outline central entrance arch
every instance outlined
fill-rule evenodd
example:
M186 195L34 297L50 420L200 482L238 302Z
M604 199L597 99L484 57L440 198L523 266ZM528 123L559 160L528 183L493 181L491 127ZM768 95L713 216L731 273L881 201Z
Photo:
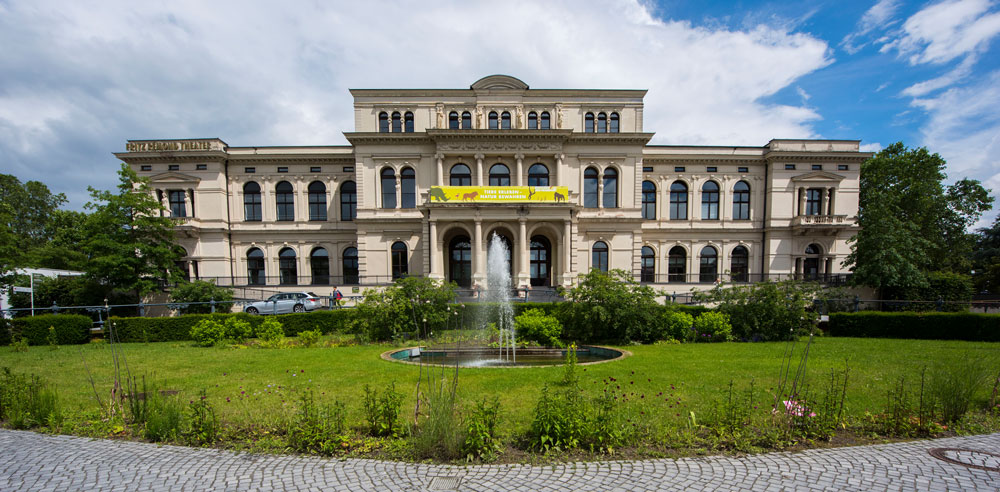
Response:
M544 286L546 287L551 286L552 254L551 242L545 236L539 235L531 236L529 249L530 253L529 261L530 279L530 283L531 287Z

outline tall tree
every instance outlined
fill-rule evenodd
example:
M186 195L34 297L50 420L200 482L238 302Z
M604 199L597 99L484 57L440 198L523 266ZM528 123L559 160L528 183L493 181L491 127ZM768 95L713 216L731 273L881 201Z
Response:
M161 204L152 194L147 180L139 177L124 163L120 170L117 192L103 191L89 188L93 201L85 206L93 212L87 217L84 227L86 238L81 247L89 258L85 270L90 277L108 288L127 293L135 300L156 288L162 280L178 280L179 274L174 266L181 256L173 241L173 219L161 216Z
M926 272L944 269L967 274L968 259L961 253L971 253L972 240L966 229L991 207L993 199L978 181L965 179L945 188L945 162L938 154L930 154L926 148L908 149L900 141L884 149L862 164L861 172L858 221L861 231L851 239L851 252L845 264L853 268L855 283L877 288L883 296L905 289L928 286Z
M5 207L0 217L9 241L7 245L13 248L13 255L18 263L23 263L23 257L26 253L51 241L60 226L55 219L61 211L57 209L66 202L66 197L62 194L53 194L44 183L33 181L23 183L13 175L0 174L0 203Z
M973 265L975 272L974 278L976 289L980 291L987 291L995 294L1000 292L1000 216L998 216L990 227L982 228L977 231L975 248L973 258Z

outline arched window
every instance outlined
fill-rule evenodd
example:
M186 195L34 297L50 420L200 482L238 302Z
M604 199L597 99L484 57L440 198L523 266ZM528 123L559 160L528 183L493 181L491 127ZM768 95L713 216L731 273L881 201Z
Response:
M711 283L717 281L718 267L718 258L717 251L714 247L706 246L701 251L699 281L703 283Z
M609 267L608 262L608 247L606 243L602 241L596 241L592 249L592 269L595 268L603 272L607 272Z
M611 112L610 117L609 132L614 133L619 133L620 123L620 118L618 112Z
M618 179L617 171L612 168L607 168L604 174L603 191L603 195L602 199L604 208L618 208L617 195L617 183Z
M643 181L642 186L642 218L649 220L656 220L656 198L657 194L655 184L650 181Z
M536 163L529 167L528 174L528 186L549 186L549 175L547 167L540 163Z
M499 129L499 124L498 113L492 110L488 115L488 129Z
M459 115L456 111L449 112L449 129L459 129L460 127Z
M342 258L343 282L344 284L353 285L359 283L358 249L354 247L350 247L344 250Z
M530 282L531 286L551 286L551 245L546 237L538 235L530 238L530 255L529 259L530 277Z
M401 200L401 208L415 208L416 204L415 177L415 171L411 168L407 167L402 170L400 174Z
M670 186L670 220L687 220L687 215L688 189L684 182L676 181Z
M501 115L501 129L505 129L507 130L511 129L511 115L508 111L504 111Z
M399 112L392 112L392 132L402 132L402 125L401 116Z
M592 133L594 132L595 128L594 114L588 112L585 116L585 132Z
M329 256L327 250L321 247L314 248L310 254L311 282L314 285L329 285L330 281L329 264Z
M472 129L472 117L470 111L466 111L462 113L462 129Z
M644 245L641 250L641 263L640 282L655 282L655 254L652 248Z
M471 242L467 236L458 236L451 240L449 247L449 280L457 284L462 287L468 288L471 284Z
M584 208L598 208L598 185L599 173L594 167L589 167L585 170L584 177Z
M713 181L707 181L702 188L702 220L719 220L719 186Z
M471 172L469 167L461 163L453 166L450 171L449 181L451 186L471 186Z
M607 133L607 115L602 112L597 115L597 133Z
M750 186L744 181L739 181L734 185L733 192L733 220L749 220L750 216Z
M276 198L277 221L294 221L294 193L292 185L286 181L282 181L277 184L275 188Z
M264 285L266 280L265 273L265 266L264 253L258 248L251 248L247 254L248 285Z
M280 277L279 281L281 285L295 285L298 283L297 274L296 255L294 250L286 247L279 251L279 273Z
M736 246L732 252L730 272L732 282L749 282L749 259L748 250L743 246Z
M378 117L379 121L379 132L386 133L390 131L389 122L389 116L387 112L380 112Z
M414 116L412 112L406 112L404 116L405 128L405 132L410 132L410 133L414 132Z
M327 221L327 215L326 188L322 182L316 181L309 184L308 189L309 217L311 221Z
M509 169L506 165L499 163L492 165L489 171L489 186L510 186L510 173Z
M381 173L382 203L382 208L387 209L392 209L396 208L396 189L395 174L393 168L384 168Z
M261 196L261 187L255 182L248 182L243 186L244 200L244 205L245 221L262 221Z
M686 282L686 251L681 246L675 246L669 251L668 262L668 281L681 283Z
M405 244L397 241L391 245L391 269L392 279L395 280L406 276L408 273L407 248Z
M538 129L538 116L536 112L532 111L528 113L527 120L527 129Z
M541 113L540 129L545 130L550 129L550 113L546 111Z
M357 202L356 184L352 181L346 181L341 186L340 192L341 214L341 220L346 221L352 221L356 218Z
M816 244L809 244L805 250L806 257L803 262L803 273L806 279L811 280L819 279L819 270L822 252L822 248Z

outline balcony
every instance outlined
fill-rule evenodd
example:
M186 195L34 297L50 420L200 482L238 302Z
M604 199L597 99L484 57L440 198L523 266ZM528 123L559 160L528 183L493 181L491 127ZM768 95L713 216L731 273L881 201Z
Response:
M850 219L847 215L801 215L792 218L790 225L792 229L801 234L827 234L832 235L854 226L854 221Z

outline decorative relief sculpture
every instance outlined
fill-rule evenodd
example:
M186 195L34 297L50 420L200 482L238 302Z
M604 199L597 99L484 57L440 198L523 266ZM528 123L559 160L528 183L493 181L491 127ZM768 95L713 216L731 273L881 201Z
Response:
M475 110L475 129L483 128L482 127L483 110L481 106L477 106Z
M562 104L555 104L556 127L558 129L563 129L563 119Z
M444 105L439 102L436 106L436 118L437 124L436 128L441 129L445 128L445 122Z
M524 116L522 107L518 106L516 109L516 124L515 128L519 129L523 128L523 116Z

